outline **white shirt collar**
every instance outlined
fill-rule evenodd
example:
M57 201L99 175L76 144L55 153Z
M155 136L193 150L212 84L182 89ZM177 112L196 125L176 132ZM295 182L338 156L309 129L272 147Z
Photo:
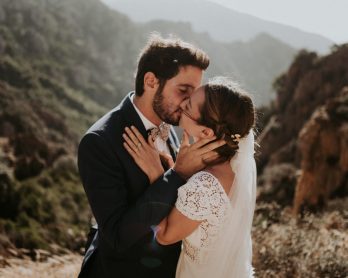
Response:
M130 96L131 101L134 107L140 118L143 123L146 130L149 130L153 128L156 128L157 126L145 117L142 112L138 109L134 103L134 98L135 94L134 94Z
M144 125L144 126L147 131L153 128L156 128L157 126L145 117L142 112L138 109L134 103L134 98L135 94L134 94L130 96L130 100ZM163 151L167 153L168 154L170 154L170 151L168 146L166 142L164 141L159 137L154 142L156 147L159 151Z

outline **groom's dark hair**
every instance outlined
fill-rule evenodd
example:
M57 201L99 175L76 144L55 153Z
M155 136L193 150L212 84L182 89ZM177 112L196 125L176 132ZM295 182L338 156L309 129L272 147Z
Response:
M180 67L189 65L197 67L205 71L209 64L209 57L205 52L198 48L177 38L172 37L165 39L157 34L152 34L149 39L147 45L144 47L139 56L138 65L135 78L135 89L136 95L141 96L144 91L144 75L148 72L152 72L159 80L159 88L162 90L167 80L172 78L178 74Z

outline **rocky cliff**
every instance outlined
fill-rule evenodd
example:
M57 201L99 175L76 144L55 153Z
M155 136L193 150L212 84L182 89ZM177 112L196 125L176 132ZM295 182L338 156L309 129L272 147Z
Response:
M260 199L275 193L283 197L278 200L285 205L291 203L296 188L295 212L297 212L307 203L316 207L322 203L337 190L344 192L347 185L346 151L348 138L346 130L348 112L346 102L346 94L348 83L348 44L333 48L331 55L321 57L314 53L303 51L299 53L287 72L275 80L274 85L277 92L277 97L268 116L269 120L263 129L259 137L261 148L259 158L259 170L263 173L260 178ZM279 177L275 183L269 181L275 176Z

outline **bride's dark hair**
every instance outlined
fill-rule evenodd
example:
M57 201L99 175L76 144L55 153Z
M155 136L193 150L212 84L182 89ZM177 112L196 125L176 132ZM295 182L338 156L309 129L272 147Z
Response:
M237 134L240 135L240 140L249 133L250 129L254 127L255 121L255 109L251 97L237 85L231 81L222 77L213 79L203 86L205 94L205 100L200 109L200 113L201 117L198 121L199 124L209 127L213 130L218 139L222 138L228 143L216 149L216 150L220 156L219 162L230 160L235 154L238 149L238 141L232 136Z

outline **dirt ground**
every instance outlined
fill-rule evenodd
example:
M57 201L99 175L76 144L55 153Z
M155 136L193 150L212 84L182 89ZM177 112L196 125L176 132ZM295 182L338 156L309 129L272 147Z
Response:
M71 253L66 255L60 256L54 256L49 258L45 261L41 262L35 262L30 259L19 259L15 258L7 259L6 262L7 266L3 268L0 268L0 278L27 278L31 277L40 278L70 278L77 277L80 269L82 260L82 256L78 254Z

